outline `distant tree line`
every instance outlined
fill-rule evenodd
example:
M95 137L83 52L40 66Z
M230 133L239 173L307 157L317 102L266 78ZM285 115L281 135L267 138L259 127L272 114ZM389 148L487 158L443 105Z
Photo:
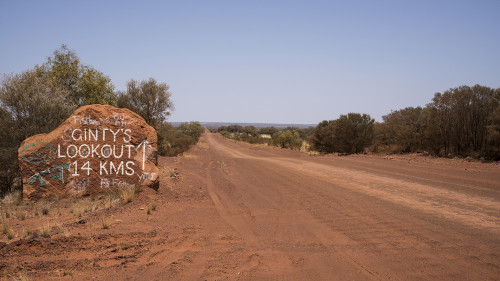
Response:
M17 151L22 141L33 135L52 131L71 115L74 110L83 105L98 104L107 104L130 109L144 118L146 122L157 130L159 154L172 156L181 153L197 142L203 130L202 126L196 122L187 123L175 128L166 121L173 108L168 85L164 83L159 83L153 78L139 82L134 80L128 81L126 91L116 92L110 78L91 66L82 64L75 52L62 45L46 62L19 74L3 75L0 82L0 195L21 188L21 180L19 176L17 161Z
M252 126L243 127L238 125L224 126L211 130L233 139L255 143L264 143L290 149L298 149L306 147L310 150L325 153L334 153L345 154L371 152L378 153L411 153L420 152L438 156L451 157L469 157L496 160L500 160L500 89L494 89L476 84L475 86L462 86L450 89L442 93L436 93L431 102L424 107L409 107L394 111L384 116L382 122L376 122L368 114L352 113L342 115L336 120L324 120L315 127L304 129L293 128L279 129L272 127L257 129Z

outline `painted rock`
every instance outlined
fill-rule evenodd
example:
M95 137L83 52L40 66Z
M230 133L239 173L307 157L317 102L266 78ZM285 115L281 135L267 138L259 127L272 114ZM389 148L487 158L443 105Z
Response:
M77 110L55 130L47 134L39 134L24 140L18 151L18 162L23 181L23 193L26 198L33 199L55 195L60 196L71 195L78 196L105 192L125 186L134 185L148 186L155 189L159 187L157 160L157 135L155 130L145 122L143 118L128 109L117 108L107 105L91 105L81 107Z

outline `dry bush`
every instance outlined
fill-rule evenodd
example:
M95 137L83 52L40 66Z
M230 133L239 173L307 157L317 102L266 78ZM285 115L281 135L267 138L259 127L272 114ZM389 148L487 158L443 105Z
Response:
M134 197L134 196L142 191L142 187L141 186L137 186L132 184L128 184L120 189L120 197L127 203L131 203Z

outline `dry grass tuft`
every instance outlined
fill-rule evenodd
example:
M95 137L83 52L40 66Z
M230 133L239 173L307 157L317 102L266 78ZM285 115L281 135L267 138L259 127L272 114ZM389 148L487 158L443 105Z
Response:
M46 223L40 228L40 235L45 238L50 238L51 234L52 226L50 224Z
M49 213L49 207L47 206L43 206L41 210L42 214L44 215L48 215Z
M125 186L120 189L120 197L127 203L131 203L134 197L134 196L142 191L142 188L143 187L130 184Z
M24 229L23 232L24 233L23 236L25 238L30 238L33 234L33 230L30 228L28 227Z
M148 205L146 213L149 215L154 211L156 211L157 207L157 204L154 202Z
M19 272L17 276L13 276L8 279L0 279L0 280L4 281L2 280L23 281L31 281L32 279L28 277L28 275L24 272Z
M2 234L6 235L8 240L10 240L17 236L16 235L14 231L6 219L5 221L3 221L1 229L2 233Z
M111 209L111 208L113 205L113 199L110 197L106 197L104 200L104 209L107 210Z
M4 197L1 201L5 204L11 204L20 205L22 202L22 193L19 191L14 191L4 196Z
M122 188L120 192L121 198L127 203L131 202L133 199L135 195L135 193L134 189L130 188Z
M110 222L108 218L104 217L102 217L101 220L101 225L102 229L109 229L110 227Z
M75 217L80 218L81 218L84 212L85 208L82 206L78 204L71 206L70 213L72 213Z
M180 176L177 170L177 168L170 168L168 172L168 174L169 178L177 180Z
M26 212L21 212L16 215L19 219L24 220L25 220L27 216Z
M72 276L72 277L74 276L74 272L66 270L64 270L60 272L59 277Z

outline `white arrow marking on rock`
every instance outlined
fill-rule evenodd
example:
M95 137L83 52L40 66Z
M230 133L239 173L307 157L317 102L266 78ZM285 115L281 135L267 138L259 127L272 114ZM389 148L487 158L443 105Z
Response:
M137 145L136 150L138 150L141 146L142 144L143 148L143 153L142 170L146 169L145 168L145 166L146 154L145 156L146 150L146 145L150 147L149 143L146 138L142 142Z

